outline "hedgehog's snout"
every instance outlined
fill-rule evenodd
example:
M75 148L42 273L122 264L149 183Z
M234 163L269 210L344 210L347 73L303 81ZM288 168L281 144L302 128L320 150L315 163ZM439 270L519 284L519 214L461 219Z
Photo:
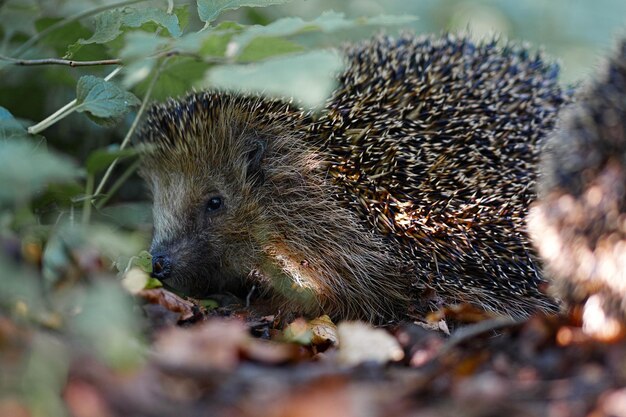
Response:
M158 279L162 281L167 279L171 276L172 263L170 257L164 254L155 253L152 257L152 272L151 276Z

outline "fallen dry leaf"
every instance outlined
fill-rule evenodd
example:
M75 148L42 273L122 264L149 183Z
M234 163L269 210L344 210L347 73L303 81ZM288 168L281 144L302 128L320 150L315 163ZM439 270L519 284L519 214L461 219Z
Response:
M484 320L493 319L495 317L493 314L467 303L458 304L447 306L427 315L427 322L435 324L437 326L442 326L437 322L444 321L450 321L467 324L470 323L476 323Z
M622 339L626 336L626 325L617 318L607 314L602 306L604 303L600 295L594 294L585 302L582 315L583 325L582 329L587 334L603 342L616 342Z
M99 392L92 385L79 381L70 381L66 388L63 396L66 403L71 412L73 417L110 417L112 414L105 400Z
M162 288L156 288L154 289L145 289L138 292L137 295L150 303L160 305L170 311L180 314L179 322L191 319L199 314L199 306L178 296L175 294Z
M290 343L297 343L303 345L307 345L311 343L313 335L309 325L306 320L302 318L298 318L289 324L285 329L282 335L282 341Z
M250 404L250 415L269 417L354 417L364 414L362 413L367 410L360 409L365 403L355 401L351 394L349 382L343 378L324 378L296 392L282 401L275 402L260 414L258 409L255 409L255 404Z
M240 360L240 348L247 343L250 337L246 326L240 320L223 320L213 319L188 328L169 328L159 333L154 345L154 356L156 361L164 367L195 371L217 370L224 371L229 371L235 368Z
M391 361L399 361L404 357L404 353L397 340L383 329L375 328L368 324L354 321L356 322L343 322L338 325L339 346L338 361L343 364L351 366L366 362L383 363Z
M303 345L312 345L324 348L329 346L334 346L338 344L338 339L337 328L328 315L323 315L307 322L304 318L299 318L290 323L284 331L280 340L293 343L297 343Z
M606 393L600 397L599 404L601 410L592 415L618 417L626 417L626 388L616 390Z
M25 404L21 403L17 398L9 397L5 397L0 399L0 416L5 417L31 417L32 415L28 409Z
M333 346L337 346L339 338L337 327L332 321L328 315L324 315L312 320L308 324L312 334L312 344L317 345L324 345L329 344Z
M241 352L244 357L259 362L269 364L280 364L290 362L295 362L307 358L311 356L306 349L296 344L281 343L256 339L249 339L248 342L240 346Z

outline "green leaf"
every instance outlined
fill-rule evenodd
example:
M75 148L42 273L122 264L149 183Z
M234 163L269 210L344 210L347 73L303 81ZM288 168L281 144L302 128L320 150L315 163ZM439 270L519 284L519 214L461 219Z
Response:
M144 271L150 273L152 272L152 257L151 255L148 251L142 250L136 258L134 262L134 264L141 268Z
M8 110L0 106L0 141L10 139L20 139L28 137L28 134L26 130L12 115Z
M121 257L132 257L146 246L145 236L138 233L125 233L117 228L102 223L83 226L68 223L55 226L55 232L49 237L43 254L42 269L44 280L48 288L53 288L68 279L67 270L72 267L74 261L71 257L82 251L91 251L99 254L99 256L111 260L115 260Z
M63 59L71 59L76 56L82 48L83 45L78 42L75 42L75 43L68 45L64 55L63 54Z
M208 24L219 16L219 14L226 10L236 9L242 7L264 7L277 4L283 4L288 2L291 0L198 0L198 12L200 19Z
M100 14L96 17L96 27L95 32L90 39L81 39L77 42L81 44L102 43L107 43L117 38L122 32L122 27L127 27L138 28L147 23L151 22L166 29L172 37L180 37L182 33L177 14L168 14L164 11L160 9L152 7L146 7L141 9L128 8L111 10Z
M145 287L145 289L150 289L159 288L163 287L163 285L158 279L150 277Z
M0 203L14 201L25 200L41 190L47 184L55 182L67 182L79 176L80 172L73 163L52 153L47 151L41 147L35 147L28 141L5 140L0 142L0 184L4 184L0 189Z
M189 23L190 13L188 4L185 4L174 8L173 13L177 16L181 33L186 29Z
M115 228L111 225L103 224L97 224L95 225L90 225L85 231L84 237L89 245L97 248L100 253L109 259L114 260L122 256L131 256L141 251L147 244L145 240L146 236L139 233L123 233L119 228Z
M106 168L115 160L119 158L121 159L135 155L139 152L135 149L126 149L122 150L116 145L113 146L93 151L89 156L86 163L86 169L89 174L95 174Z
M173 42L173 49L184 52L199 54L204 57L222 57L225 55L227 46L233 36L243 31L245 27L233 22L221 22L219 25L211 29L187 34L178 39Z
M115 39L122 33L121 29L123 17L122 11L116 9L99 14L95 19L95 33L88 39L81 39L77 42L84 45L94 43L105 43Z
M304 54L277 58L256 64L244 65L227 65L215 67L209 71L206 82L209 86L216 86L223 89L253 91L272 94L283 97L292 97L311 107L320 106L334 88L336 74L342 69L343 61L338 54L330 51L320 50Z
M86 112L91 119L100 124L107 125L113 125L133 107L138 106L141 102L133 94L122 89L116 85L101 78L89 75L80 78L77 85L77 104L76 111L81 112Z
M21 267L12 260L6 257L3 252L0 252L0 284L1 289L0 293L0 312L5 311L13 310L18 301L26 304L30 312L36 315L42 314L46 309L45 304L42 299L41 289L39 285L39 278L32 270Z
M208 310L213 310L218 308L220 304L216 301L212 299L203 299L201 300L197 300L200 305Z
M161 37L154 36L154 34L143 32L133 32L127 34L124 39L125 40L125 44L119 55L125 62L132 61L151 56L158 52L161 49L168 44L168 40Z
M68 344L62 342L60 336L45 332L33 332L32 339L28 348L28 352L25 356L25 361L22 371L20 384L25 387L22 394L33 415L62 416L66 415L64 403L59 394L61 387L66 385L70 363L70 356Z
M188 57L178 57L175 59L170 59L161 70L159 77L153 89L151 98L155 100L164 100L170 97L183 95L193 88L197 83L201 82L207 69L207 64ZM151 80L147 79L135 87L138 94L145 94L148 86Z
M143 82L147 83L146 79L152 72L156 63L156 59L151 59L137 60L128 64L125 68L124 74L121 83L125 89L130 89L139 83Z
M261 26L257 25L248 27L246 30L232 39L233 48L231 56L237 55L244 51L254 39L261 37L282 37L295 35L308 32L318 32L329 33L337 31L355 28L361 26L375 26L400 25L412 22L417 19L412 16L382 16L370 18L346 19L344 14L331 11L324 13L315 19L310 21L305 21L298 17L288 17L277 20L266 26Z
M147 7L139 10L136 9L124 10L123 25L128 27L137 28L148 22L152 22L166 29L172 37L180 37L182 34L182 30L179 24L178 16L175 14L169 14L165 11L157 8Z
M291 53L302 52L305 48L301 45L286 39L274 37L261 37L252 40L241 54L239 55L238 60L244 62L250 62L263 60L274 56L290 54Z
M70 207L74 198L84 192L84 185L79 183L76 179L75 181L68 182L48 184L45 188L44 192L37 196L32 203L32 207L36 210L44 209L47 207L57 207L61 208L66 207Z
M89 288L82 298L76 310L82 312L71 318L69 324L73 333L87 343L90 348L110 365L119 368L135 367L145 352L145 348L140 337L138 315L133 312L134 305L131 297L117 282L109 280L97 280L93 287Z

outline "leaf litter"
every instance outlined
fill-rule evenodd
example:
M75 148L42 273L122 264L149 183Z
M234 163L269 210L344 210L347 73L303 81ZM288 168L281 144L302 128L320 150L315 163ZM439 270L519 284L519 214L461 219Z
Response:
M59 331L68 319L62 315L54 326L41 319L40 325L53 331L23 326L20 317L35 313L28 304L16 309L16 319L0 316L0 368L5 372L0 380L1 387L11 386L11 378L33 355L44 360L51 347L60 352L66 346L67 371L57 365L49 393L62 381L61 402L73 417L159 416L281 416L558 416L626 416L626 343L618 337L610 342L590 338L582 329L581 311L559 316L536 315L527 320L517 321L482 315L470 306L461 305L434 313L425 322L409 320L377 327L361 322L333 322L327 315L309 320L270 315L260 299L249 303L226 297L213 302L181 297L163 288L137 289L137 283L132 284L136 315L144 317L143 331L147 338L143 359L118 362L85 344L77 343ZM124 316L113 318L110 305L99 306L87 297L80 314L96 314L96 307L109 316L91 320L94 340L105 344L114 341L96 337L98 333L109 334ZM35 416L29 396L6 390L0 397L0 416ZM78 263L74 274L102 274L106 269L106 262ZM91 297L103 297L103 277L90 284L99 289ZM118 356L134 345L112 345ZM30 251L28 244L16 253L17 258ZM78 260L86 250L84 246L75 255ZM10 249L10 240L2 244ZM73 323L74 312L68 318Z
M224 416L493 416L626 416L626 347L623 342L603 343L587 337L572 317L537 315L526 321L488 320L456 330L451 337L410 322L379 328L360 322L341 322L337 328L326 316L309 321L299 319L281 328L273 317L241 316L236 310L205 311L190 325L189 314L202 308L188 300L179 300L161 289L142 292L140 296L180 315L183 326L171 324L157 331L152 347L153 353L143 368L131 375L117 373L100 365L98 370L79 361L74 364L66 391L66 399L77 416L88 416L77 412L67 393L88 387L98 398L101 415Z

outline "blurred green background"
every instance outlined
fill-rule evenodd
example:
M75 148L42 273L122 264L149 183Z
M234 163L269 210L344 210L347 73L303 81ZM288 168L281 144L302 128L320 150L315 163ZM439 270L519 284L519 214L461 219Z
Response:
M495 34L500 34L511 40L528 41L533 47L543 47L551 57L561 62L564 82L569 83L583 80L589 76L620 37L626 36L626 0L343 0L339 1L321 0L297 0L286 5L254 10L268 15L271 19L291 15L312 18L329 9L345 12L348 17L371 16L382 14L412 14L419 18L411 27L416 33L468 30L477 38Z

